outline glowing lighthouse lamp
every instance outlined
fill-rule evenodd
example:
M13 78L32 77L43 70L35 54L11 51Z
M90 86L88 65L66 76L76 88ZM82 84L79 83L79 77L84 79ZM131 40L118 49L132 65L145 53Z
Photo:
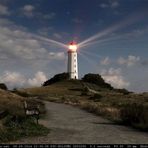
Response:
M78 69L77 54L77 48L78 48L75 42L71 42L69 45L68 50L68 68L69 78L72 79L78 79Z

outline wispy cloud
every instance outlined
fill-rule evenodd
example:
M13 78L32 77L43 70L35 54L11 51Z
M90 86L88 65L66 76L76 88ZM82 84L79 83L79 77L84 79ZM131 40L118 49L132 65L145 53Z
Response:
M0 15L10 15L10 12L7 6L0 4Z
M136 65L137 65L138 62L140 62L140 58L138 55L137 57L132 55L129 55L128 58L126 58L120 57L117 62L119 63L117 64L123 65L127 65L125 66L130 67Z
M73 17L72 22L79 24L83 22L83 20L79 18L74 18Z
M37 7L34 5L27 4L25 5L20 9L22 14L27 17L29 18L33 18L34 17L39 19L50 20L55 18L56 14L55 12L51 12L47 14L41 13L43 12L38 11L38 7Z
M117 69L113 68L109 68L107 71L106 69L102 70L101 74L103 78L104 78L107 83L109 83L116 88L125 88L129 87L130 83L125 80L124 76L123 76L120 68Z
M42 15L44 19L50 20L51 19L55 18L56 14L57 13L52 12L48 14L41 14L40 12L40 15Z
M34 17L34 13L35 7L32 5L26 5L22 8L21 9L21 10L26 17L30 17L28 18Z
M120 4L119 5L119 1L115 0L113 0L109 1L107 4L107 2L105 3L101 3L100 6L102 8L110 8L115 9L113 8L118 8Z
M108 65L112 62L111 61L109 57L106 57L100 61L100 64L103 65Z
M53 37L57 39L61 39L62 38L61 34L57 33L55 33L54 32Z
M64 52L50 52L49 55L49 59L56 60L62 60L66 59L66 56Z

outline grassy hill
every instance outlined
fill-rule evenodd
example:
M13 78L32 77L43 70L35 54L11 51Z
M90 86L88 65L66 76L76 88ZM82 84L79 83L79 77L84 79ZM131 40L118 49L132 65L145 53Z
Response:
M26 136L32 136L43 135L47 134L48 130L49 129L47 129L41 125L36 124L32 117L26 117L24 107L24 101L26 100L29 105L34 104L39 105L40 108L38 108L42 111L44 110L44 106L40 101L33 99L29 98L25 98L21 96L11 92L0 89L0 143L3 142L11 141Z
M8 91L2 90L0 88L0 110L1 110L0 112L5 111L6 111L10 114L15 115L13 114L18 115L23 114L24 110L23 109L23 104L24 98L15 94L12 93Z
M38 87L34 88L24 89L18 90L23 94L27 93L25 94L32 96L36 96L39 98L38 99L51 101L60 103L64 103L73 105L81 107L81 108L94 113L98 115L101 115L114 121L117 122L128 125L147 131L148 129L148 93L138 94L132 93L128 93L124 90L114 89L105 88L101 86L92 83L81 81L83 80L62 80L64 81L57 82L47 86Z

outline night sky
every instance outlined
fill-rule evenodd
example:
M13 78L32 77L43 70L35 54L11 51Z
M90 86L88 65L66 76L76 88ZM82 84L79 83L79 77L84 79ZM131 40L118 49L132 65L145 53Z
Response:
M67 49L63 46L53 42L53 40L67 45L71 41L75 41L79 44L78 52L79 74L80 79L85 73L96 73L101 74L105 81L110 83L117 88L125 88L132 91L141 92L148 91L148 12L148 0L0 0L0 82L6 83L10 89L21 87L26 87L39 86L46 80L58 73L67 72Z

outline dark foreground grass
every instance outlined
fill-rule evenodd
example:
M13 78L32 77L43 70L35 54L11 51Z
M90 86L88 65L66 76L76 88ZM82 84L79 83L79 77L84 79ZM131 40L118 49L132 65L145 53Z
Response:
M135 102L136 103L126 104L125 107L124 105L120 111L121 116L120 114L122 120L125 125L129 125L142 130L144 131L148 131L148 103L145 102L144 104Z
M36 124L33 118L31 116L30 118L22 117L17 118L17 119L11 116L6 117L3 121L3 128L0 128L0 143L3 143L16 140L24 137L40 136L44 136L48 134L49 133L49 129L39 124Z

